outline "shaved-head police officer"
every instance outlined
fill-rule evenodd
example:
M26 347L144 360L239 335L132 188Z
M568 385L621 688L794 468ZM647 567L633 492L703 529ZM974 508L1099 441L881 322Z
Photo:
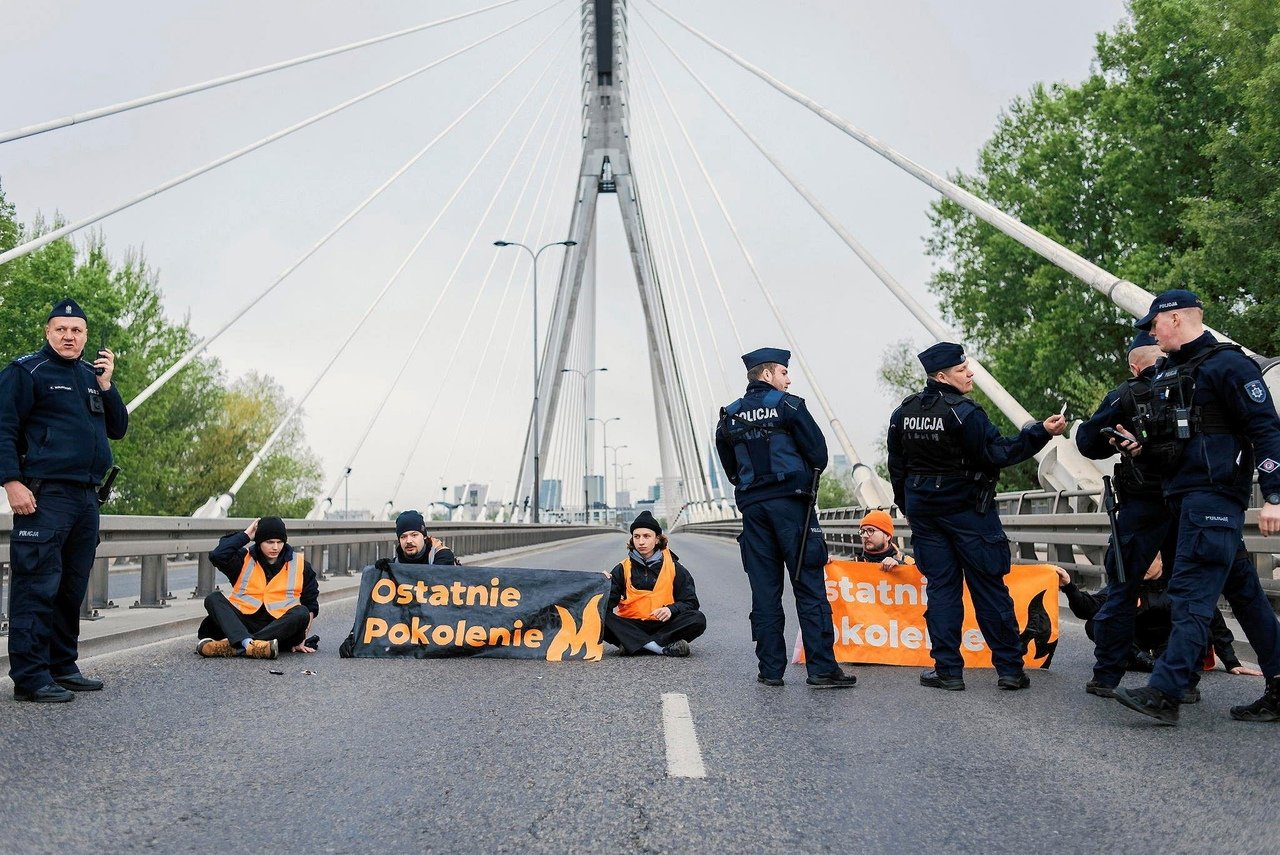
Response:
M897 506L907 514L911 525L913 550L919 570L928 580L928 606L925 614L935 668L921 675L921 685L955 691L965 689L960 644L963 615L962 590L967 582L981 632L991 652L1001 689L1018 690L1030 685L1023 668L1023 652L1011 597L1002 578L1010 571L1011 551L993 502L999 469L1027 460L1067 427L1062 414L1027 426L1014 438L1001 437L980 406L964 396L973 388L973 375L960 345L941 341L918 354L928 378L924 390L905 399L891 416L887 439L888 465Z
M98 486L113 461L108 439L122 439L129 423L126 407L112 380L115 354L103 348L92 363L80 359L88 339L86 315L74 301L68 298L55 305L46 319L44 348L13 360L0 374L0 476L13 512L9 652L15 699L54 703L73 700L72 692L101 690L102 682L82 675L77 667L79 614L95 555L99 526Z
M1118 505L1116 528L1120 543L1111 543L1104 560L1107 576L1106 598L1092 619L1095 659L1093 678L1084 686L1087 693L1107 698L1113 697L1130 659L1139 597L1143 593L1144 572L1160 554L1171 567L1176 530L1163 498L1163 472L1172 463L1170 447L1134 456L1127 451L1138 446L1102 433L1105 428L1131 433L1139 430L1136 423L1140 415L1150 409L1156 362L1164 355L1150 333L1140 330L1129 345L1127 360L1132 376L1108 393L1095 413L1076 430L1075 441L1082 454L1092 459L1104 460L1114 455L1122 444L1126 448L1113 473ZM1117 554L1126 570L1126 581L1122 585L1116 577ZM1188 691L1183 701L1190 702L1198 695Z
M1244 517L1256 475L1264 500L1258 526L1265 537L1280 532L1280 419L1257 364L1237 346L1218 342L1203 326L1203 304L1193 292L1178 289L1159 294L1136 328L1149 331L1166 355L1153 380L1152 412L1143 420L1139 456L1170 442L1176 450L1164 479L1164 496L1177 520L1177 547L1168 589L1172 605L1172 628L1168 644L1145 687L1116 690L1116 697L1123 705L1167 724L1176 724L1180 704L1209 640L1209 624L1219 597L1225 595L1256 654L1268 684L1262 698L1250 705L1233 707L1230 714L1238 720L1280 722L1280 627L1242 543Z
M814 475L827 467L826 441L802 399L788 394L790 351L764 347L742 356L749 380L745 395L722 409L716 433L716 449L728 480L735 486L735 501L742 516L743 530L739 540L743 564L752 589L751 623L759 666L758 681L768 686L782 686L787 660L782 603L784 565L791 568L796 607L806 655L807 683L814 688L852 687L857 678L842 672L833 655L834 633L823 571L828 555L820 527L811 514L816 498L811 492ZM803 540L805 553L795 565Z

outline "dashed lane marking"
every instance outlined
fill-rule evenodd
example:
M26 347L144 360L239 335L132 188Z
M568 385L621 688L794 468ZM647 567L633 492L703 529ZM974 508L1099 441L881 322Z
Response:
M663 693L662 698L664 735L666 746L667 774L671 777L706 778L706 772L698 742L687 697L681 693Z

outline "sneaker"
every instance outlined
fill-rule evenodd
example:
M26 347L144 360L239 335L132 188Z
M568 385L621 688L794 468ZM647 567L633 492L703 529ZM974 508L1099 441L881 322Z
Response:
M919 681L922 686L936 688L951 691L965 691L965 685L962 677L943 675L938 674L934 669L921 674Z
M1280 722L1280 675L1269 681L1267 690L1259 700L1247 706L1235 706L1230 709L1231 718L1242 721L1267 722Z
M686 657L690 655L690 647L687 641L680 639L663 648L663 654L667 656L676 657Z
M806 682L809 686L815 689L846 688L854 686L857 681L856 675L845 673L841 669L829 674L817 676L811 675L807 677Z
M1000 690L1012 691L1029 688L1030 684L1029 677L1024 673L1020 673L1001 676L998 679L997 685Z
M776 687L780 687L784 685L784 681L782 677L773 678L762 675L757 675L757 682L767 686Z
M1130 709L1156 719L1163 724L1176 726L1178 719L1178 704L1162 692L1149 686L1145 686L1134 689L1116 688L1114 697L1122 704Z
M205 638L200 640L197 647L197 653L202 656L207 657L233 657L237 655L236 649L225 639L218 640Z
M1115 687L1104 684L1096 680L1091 680L1086 684L1085 689L1086 693L1105 698L1115 698Z
M1200 702L1201 698L1201 691L1196 687L1191 687L1184 692L1180 700L1180 704L1195 704Z
M278 641L274 639L269 640L250 640L245 654L251 658L270 659L274 659L278 658Z

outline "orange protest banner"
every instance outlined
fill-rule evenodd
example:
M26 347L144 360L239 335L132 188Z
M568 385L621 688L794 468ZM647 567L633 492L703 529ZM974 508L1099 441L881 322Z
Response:
M830 561L825 568L827 597L832 606L835 635L835 655L838 662L931 666L930 647L924 616L927 600L927 581L914 565L900 565L887 572L877 563ZM1048 667L1057 643L1059 627L1058 579L1052 565L1016 565L1005 579L1014 602L1015 613L1027 650L1025 661L1028 667ZM992 667L990 652L977 625L972 603L966 586L960 650L967 667ZM803 649L797 637L795 662L803 661Z

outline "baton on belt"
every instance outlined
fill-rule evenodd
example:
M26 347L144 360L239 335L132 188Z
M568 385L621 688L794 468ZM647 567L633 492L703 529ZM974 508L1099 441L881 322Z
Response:
M821 470L814 468L809 495L810 501L807 511L800 541L798 554L793 566L793 571L791 575L793 586L798 583L806 548L813 511L816 506Z
M1102 476L1103 485L1102 500L1109 522L1115 560L1115 582L1123 585L1127 583L1126 575L1117 524L1117 503L1113 489L1111 476Z
M99 487L97 491L97 500L100 506L104 504L110 499L113 485L121 470L118 465L113 465L108 472L103 482Z

